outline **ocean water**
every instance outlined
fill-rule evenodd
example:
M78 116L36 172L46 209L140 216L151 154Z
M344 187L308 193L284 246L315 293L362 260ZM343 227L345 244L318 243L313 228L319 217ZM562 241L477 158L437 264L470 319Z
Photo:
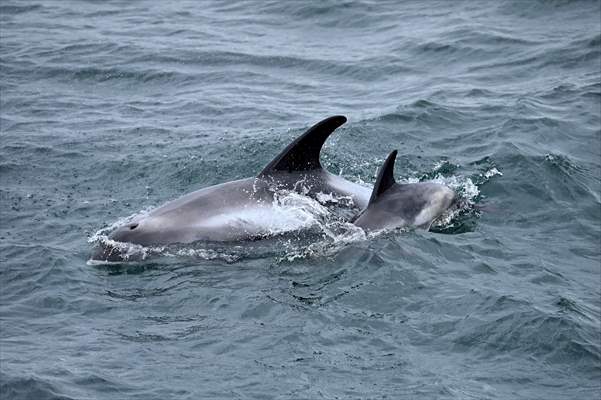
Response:
M601 392L601 8L600 1L330 1L308 2L28 1L0 1L0 399L598 399ZM315 231L312 235L214 248L191 246L166 251L140 264L116 266L88 264L93 243L113 224L198 188L257 174L282 148L316 121L338 113L350 120L328 140L321 159L330 171L369 186L388 151L399 149L396 178L408 181L435 179L455 187L462 199L461 208L430 231L392 231L371 237L341 224L317 203L297 198L284 199L282 213L293 210Z

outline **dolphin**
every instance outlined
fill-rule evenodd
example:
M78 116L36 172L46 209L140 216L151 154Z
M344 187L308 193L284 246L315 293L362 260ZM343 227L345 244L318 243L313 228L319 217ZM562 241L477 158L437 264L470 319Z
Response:
M97 261L120 262L130 260L127 247L116 245L125 243L146 246L155 246L202 241L211 242L232 242L261 239L302 228L302 226L281 226L276 220L280 217L275 210L275 199L281 189L296 192L315 198L321 193L350 199L352 203L363 210L352 222L366 231L376 231L409 226L428 230L433 222L455 202L455 192L446 186L432 182L401 184L395 182L393 172L397 151L391 152L379 171L373 190L344 179L325 170L319 160L321 148L331 133L347 121L344 116L332 116L316 124L289 145L256 176L207 187L173 200L115 229L109 236L109 241L98 246L90 259Z
M226 242L261 239L280 233L274 227L274 206L274 199L280 189L298 192L313 198L321 193L333 195L337 198L348 197L360 210L369 204L370 188L349 181L325 170L319 160L321 148L332 132L347 121L344 116L332 116L317 123L290 144L256 176L204 188L169 202L115 229L109 236L109 240L96 247L91 260L124 262L129 259L122 246L115 246L114 243L126 243L147 246L159 246L178 243L190 243L199 241Z
M406 227L414 227L429 230L432 223L455 203L455 194L453 190L444 185L433 182L426 182L403 184L396 183L393 172L397 149L390 153L380 169L367 207L357 216L353 223L366 231L374 231Z

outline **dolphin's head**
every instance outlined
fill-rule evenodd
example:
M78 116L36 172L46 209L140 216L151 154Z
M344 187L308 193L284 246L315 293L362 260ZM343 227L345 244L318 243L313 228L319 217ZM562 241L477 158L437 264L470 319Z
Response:
M97 261L119 262L130 261L135 261L139 259L144 252L137 251L144 246L161 244L161 236L165 234L166 227L160 225L153 217L146 217L129 222L120 226L110 233L107 239L96 246L92 255L91 259Z
M400 195L404 198L408 197L413 200L416 207L413 211L415 213L411 225L414 226L429 229L430 225L454 204L456 196L454 191L445 185L430 182L416 184L400 185L395 189L400 192L404 191L408 192L406 196ZM396 207L404 210L403 204L397 204Z

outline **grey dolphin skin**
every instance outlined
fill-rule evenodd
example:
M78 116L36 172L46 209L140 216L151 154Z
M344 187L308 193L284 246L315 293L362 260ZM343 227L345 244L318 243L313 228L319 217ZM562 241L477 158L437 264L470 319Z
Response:
M316 124L289 145L260 172L258 176L229 182L201 189L169 202L134 220L115 229L109 236L109 241L97 246L91 260L117 262L130 260L129 256L110 242L126 243L148 246L158 246L179 243L185 244L198 241L229 242L260 239L274 235L274 218L276 218L274 201L279 190L287 190L315 198L319 193L330 194L338 198L344 196L350 198L356 206L363 210L354 223L365 230L377 230L410 225L428 229L433 220L439 216L452 204L454 192L445 186L433 183L424 183L401 185L395 183L392 173L396 151L390 155L380 170L373 192L367 188L330 173L323 168L319 160L321 148L331 133L347 121L344 116L333 116ZM284 232L293 231L292 227Z
M441 216L454 202L455 192L446 186L432 182L425 182L406 184L399 184L395 182L393 172L397 151L393 150L389 155L380 169L368 205L355 220L354 224L368 231L397 228L411 226L428 230L434 220Z
M203 241L227 242L261 238L272 235L274 199L277 190L302 191L306 196L314 197L320 193L350 197L357 207L362 208L367 205L370 194L369 188L348 181L323 169L319 160L320 151L326 140L333 131L346 122L345 116L334 116L323 120L312 127L288 146L255 177L225 183L205 188L180 197L153 210L148 214L119 227L109 235L109 239L116 242L132 243L144 246ZM125 261L118 248L109 244L99 245L92 256L92 260L105 261Z

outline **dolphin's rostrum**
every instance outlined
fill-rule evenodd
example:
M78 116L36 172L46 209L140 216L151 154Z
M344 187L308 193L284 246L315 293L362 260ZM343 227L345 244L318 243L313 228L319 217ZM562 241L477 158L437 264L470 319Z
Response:
M116 229L109 236L110 242L121 242L147 246L163 245L201 241L226 242L263 238L273 234L274 197L278 190L299 191L298 183L302 181L302 194L314 198L321 193L350 198L357 207L364 210L354 223L367 230L375 230L398 226L417 225L425 228L448 207L453 196L451 190L442 185L431 183L408 185L396 185L391 175L395 157L391 154L382 168L370 199L370 189L325 171L319 160L320 150L331 133L347 121L344 116L334 116L325 119L313 126L288 146L255 177L225 183L198 190L171 201ZM127 256L121 252L120 247L105 243L98 246L91 259L99 261L127 261Z

